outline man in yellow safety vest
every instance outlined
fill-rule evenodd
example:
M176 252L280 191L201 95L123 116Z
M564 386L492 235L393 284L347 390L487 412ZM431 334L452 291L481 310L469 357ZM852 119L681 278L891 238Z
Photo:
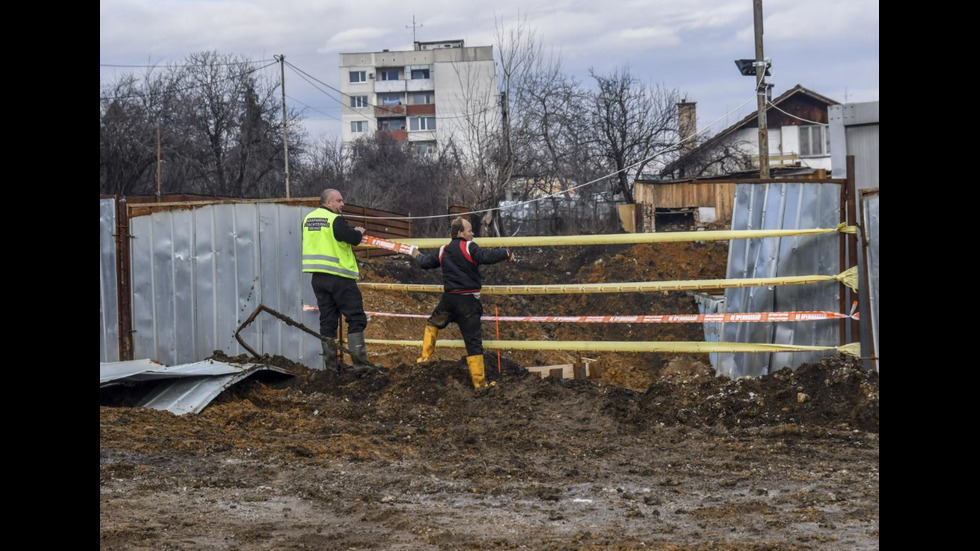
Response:
M347 340L353 363L353 373L362 374L377 368L368 361L363 333L367 324L362 295L357 285L359 273L353 247L361 242L365 229L359 226L351 227L342 214L344 199L337 189L325 189L321 195L320 206L304 218L302 229L302 271L312 274L312 287L317 300L324 369L339 373L336 338L341 314L348 322Z

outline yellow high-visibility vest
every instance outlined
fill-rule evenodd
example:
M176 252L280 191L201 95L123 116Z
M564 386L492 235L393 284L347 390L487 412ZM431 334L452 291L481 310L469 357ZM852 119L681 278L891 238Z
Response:
M321 207L313 211L304 218L302 230L302 272L321 272L359 280L359 273L352 246L348 243L338 241L334 236L333 225L339 215L325 208Z

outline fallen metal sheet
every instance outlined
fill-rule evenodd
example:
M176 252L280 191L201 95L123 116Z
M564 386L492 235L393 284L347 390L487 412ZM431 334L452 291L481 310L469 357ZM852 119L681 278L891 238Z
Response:
M188 364L184 366L174 366L174 368L188 368L183 372L171 369L171 373L178 371L180 379L169 382L161 382L136 406L169 411L177 415L200 412L223 391L257 372L268 370L291 376L292 374L285 370L274 366L259 364L229 364L217 362L199 362L195 364ZM202 363L213 364L213 369L206 368Z
M205 360L199 362L170 366L164 366L136 374L127 379L131 381L145 381L174 378L205 376L219 376L239 373L245 368L258 364L232 364L210 360Z
M149 360L135 360L127 362L116 362L109 364L104 363L100 364L100 378L102 383L107 382L107 373L110 380L116 384L124 381L133 382L138 382L174 378L201 376L213 376L233 374L240 372L243 368L242 364L231 364L209 360L173 366L168 366Z
M121 380L126 379L141 373L166 367L164 365L148 359L113 362L100 362L100 386L108 386L114 384L119 384Z

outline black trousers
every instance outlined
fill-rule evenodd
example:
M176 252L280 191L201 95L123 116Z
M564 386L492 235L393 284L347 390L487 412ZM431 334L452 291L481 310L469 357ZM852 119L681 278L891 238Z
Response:
M348 323L347 334L363 332L367 324L367 317L364 311L362 295L354 279L318 272L314 272L312 276L312 287L317 300L319 311L320 334L325 337L336 338L341 313Z
M482 324L481 319L483 312L481 301L473 294L459 294L443 293L439 303L428 319L428 323L440 329L444 328L450 323L456 323L459 328L463 338L468 356L483 355L482 338Z

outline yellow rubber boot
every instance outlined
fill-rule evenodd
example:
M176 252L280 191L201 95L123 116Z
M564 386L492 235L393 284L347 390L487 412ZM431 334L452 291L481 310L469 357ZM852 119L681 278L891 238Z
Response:
M432 325L426 325L424 333L421 355L417 360L417 364L421 364L429 361L434 352L438 330L438 328Z
M481 389L493 385L488 385L485 379L484 359L483 355L474 355L466 357L470 375L475 389Z

